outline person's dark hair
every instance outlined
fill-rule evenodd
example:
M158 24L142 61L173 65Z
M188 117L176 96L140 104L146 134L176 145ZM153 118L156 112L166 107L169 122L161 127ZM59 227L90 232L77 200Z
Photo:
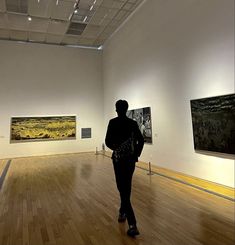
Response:
M115 105L116 107L116 111L119 113L126 113L128 109L128 102L125 100L118 100Z

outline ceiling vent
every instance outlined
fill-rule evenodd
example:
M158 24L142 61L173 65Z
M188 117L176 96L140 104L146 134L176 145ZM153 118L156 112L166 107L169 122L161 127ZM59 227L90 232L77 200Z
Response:
M6 8L8 12L20 13L27 14L28 12L28 0L6 0Z
M84 23L80 23L72 22L71 23L68 29L66 34L77 35L81 35L86 27L88 25Z

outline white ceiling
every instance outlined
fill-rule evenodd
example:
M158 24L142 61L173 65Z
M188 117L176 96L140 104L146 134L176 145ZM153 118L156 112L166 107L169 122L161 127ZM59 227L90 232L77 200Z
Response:
M0 39L46 43L64 45L77 45L97 47L101 46L110 36L137 7L143 0L0 0ZM30 16L32 20L28 20Z

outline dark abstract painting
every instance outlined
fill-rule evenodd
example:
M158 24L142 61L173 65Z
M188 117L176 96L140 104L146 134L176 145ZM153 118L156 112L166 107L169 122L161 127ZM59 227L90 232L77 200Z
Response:
M151 112L150 107L146 107L144 108L129 110L127 113L127 117L128 117L136 121L142 134L144 138L145 143L152 143L152 129L151 116Z
M217 152L231 154L235 154L235 94L230 94L228 95L220 96L195 100L191 100L191 108L193 128L194 144L195 150L201 150Z

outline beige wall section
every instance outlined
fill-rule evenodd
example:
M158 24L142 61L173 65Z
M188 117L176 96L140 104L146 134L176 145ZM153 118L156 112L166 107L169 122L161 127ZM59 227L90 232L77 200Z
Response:
M101 73L101 51L48 45L16 43L17 42L0 41L0 116L1 120L0 127L0 158L39 155L74 152L95 151L96 146L101 148L103 137L103 93ZM73 140L42 142L9 144L10 125L10 120L12 116L39 116L42 115L77 115L77 139ZM92 139L81 139L81 127L92 127Z
M152 112L153 134L153 145L145 145L141 160L146 162L150 161L160 166L228 186L234 187L234 157L229 159L220 155L205 155L194 152L190 105L191 99L234 93L234 0L229 0L163 0L147 0L129 20L104 46L103 61L105 127L110 117L115 116L114 103L119 98L128 99L131 109L150 105Z

